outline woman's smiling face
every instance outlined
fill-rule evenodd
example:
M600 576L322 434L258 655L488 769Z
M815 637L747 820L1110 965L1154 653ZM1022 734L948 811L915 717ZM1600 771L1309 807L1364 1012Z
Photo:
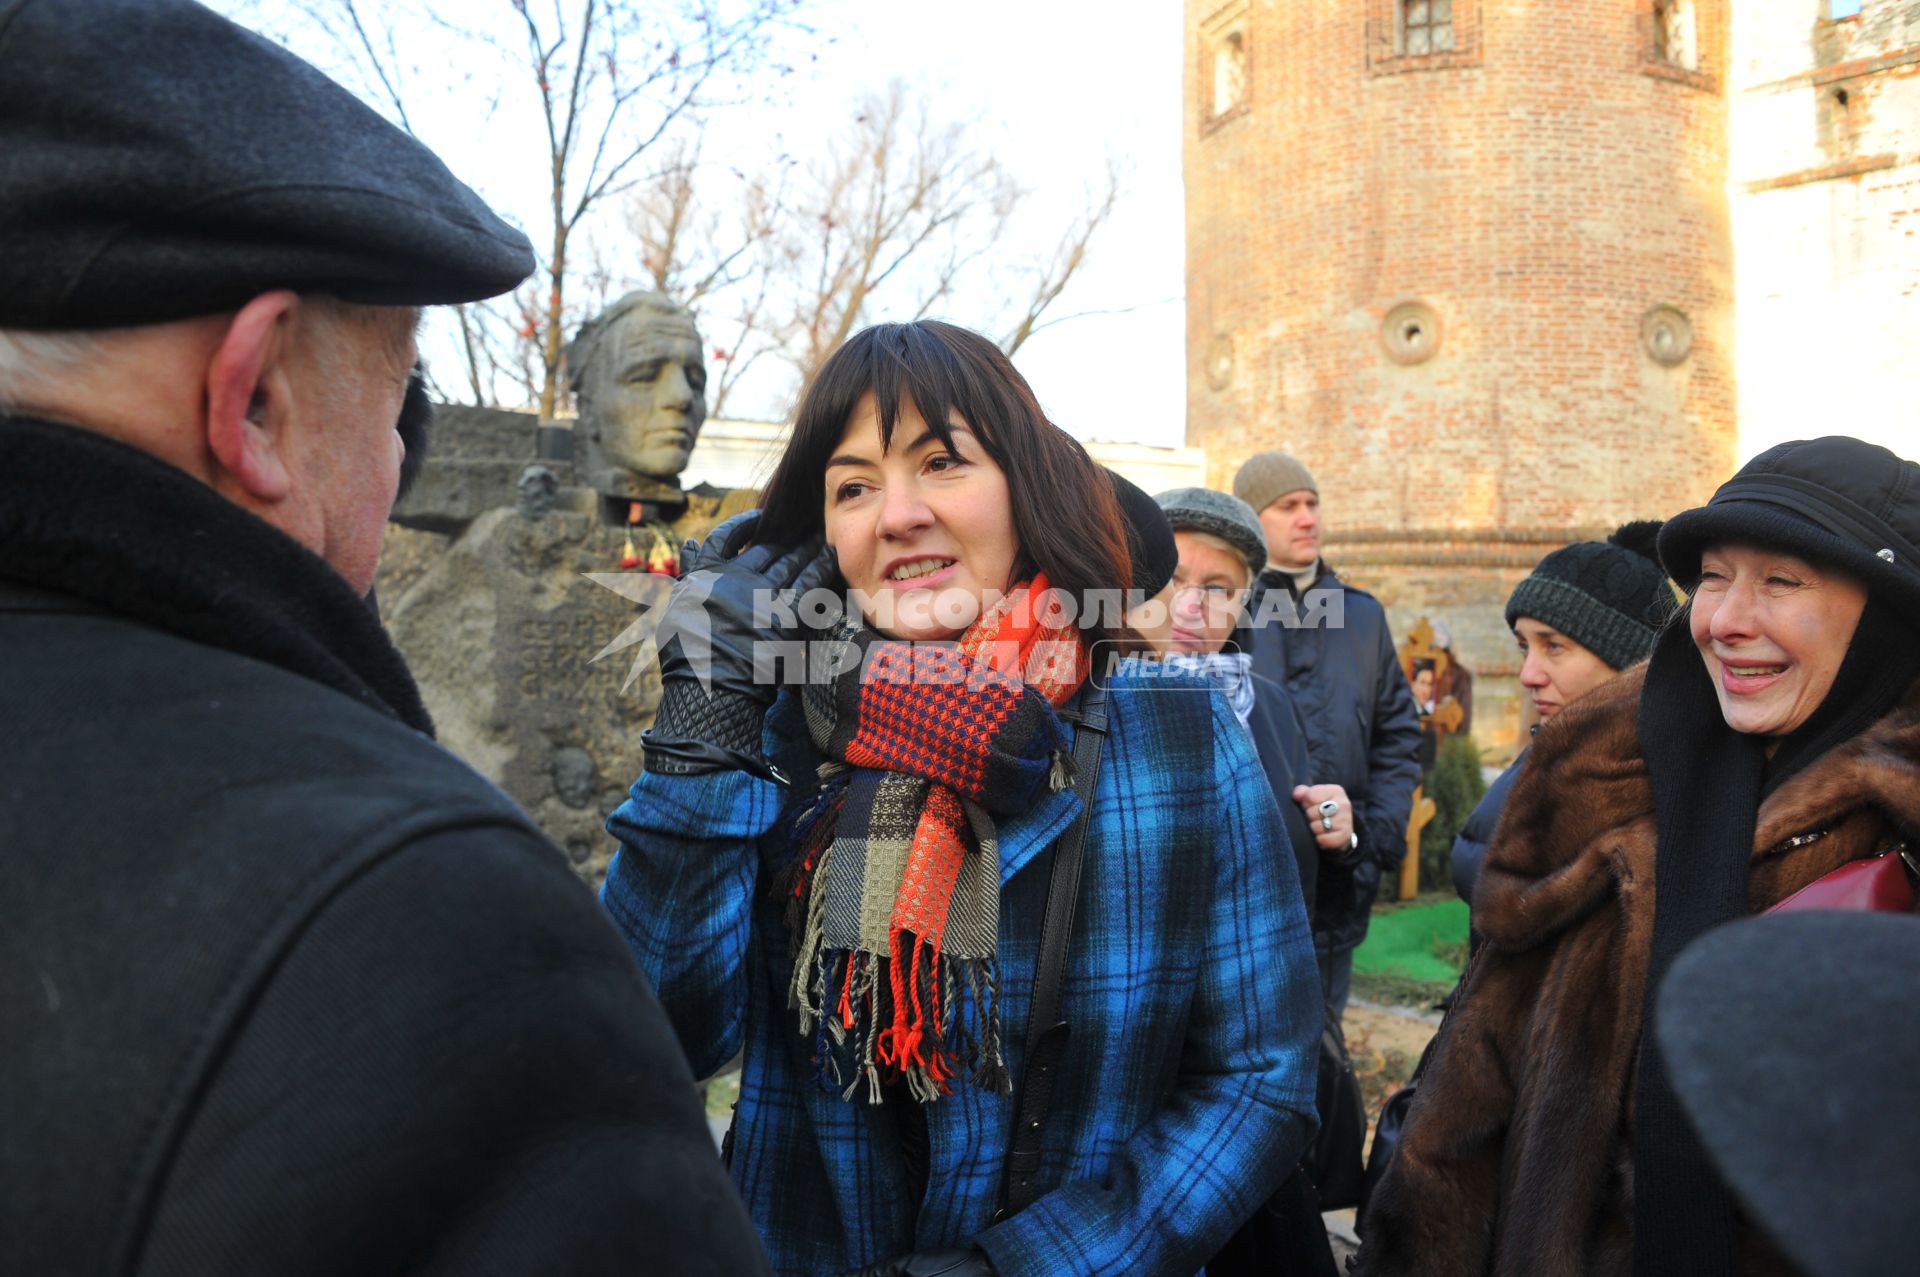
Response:
M825 532L848 586L857 593L866 622L887 635L912 641L956 638L1010 586L1019 547L1006 475L963 419L950 420L951 451L929 427L909 398L899 406L890 447L883 447L878 403L871 391L860 399L825 470Z
M1701 576L1691 604L1690 631L1713 680L1725 721L1736 731L1776 737L1792 732L1810 717L1829 693L1866 603L1866 588L1853 577L1816 566L1792 555L1747 545L1708 546L1701 557Z

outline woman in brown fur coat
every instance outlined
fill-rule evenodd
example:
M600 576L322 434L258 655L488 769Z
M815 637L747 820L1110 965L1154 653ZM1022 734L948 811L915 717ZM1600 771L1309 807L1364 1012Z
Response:
M1920 467L1858 440L1832 438L1780 445L1756 458L1700 508L1670 519L1659 537L1662 560L1690 598L1649 661L1568 707L1538 732L1529 764L1514 786L1475 892L1474 917L1484 939L1422 1081L1398 1153L1372 1201L1358 1275L1418 1274L1422 1277L1788 1273L1792 1270L1741 1217L1676 1106L1659 1059L1641 1033L1659 977L1682 946L1717 923L1766 908L1850 860L1883 854L1920 831Z

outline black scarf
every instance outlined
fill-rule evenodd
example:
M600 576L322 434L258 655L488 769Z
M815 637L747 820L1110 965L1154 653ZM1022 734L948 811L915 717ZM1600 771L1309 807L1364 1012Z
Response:
M1682 947L1715 925L1746 914L1748 873L1758 807L1780 784L1887 713L1920 673L1920 641L1894 611L1870 597L1835 680L1819 707L1767 757L1767 738L1738 733L1726 725L1711 678L1690 634L1686 609L1673 619L1656 643L1639 704L1638 735L1656 806L1655 920L1642 1017L1634 1155L1634 1269L1637 1274L1687 1273L1692 1277L1727 1277L1735 1271L1737 1247L1734 1204L1682 1113L1651 1032L1657 986Z
M260 660L323 684L431 736L432 725L407 666L367 603L320 557L179 470L128 445L82 429L0 414L0 578L64 594L190 640Z

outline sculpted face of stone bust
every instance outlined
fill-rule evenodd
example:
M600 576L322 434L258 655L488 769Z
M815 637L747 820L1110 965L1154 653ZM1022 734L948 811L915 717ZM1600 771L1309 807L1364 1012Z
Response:
M584 327L568 350L570 382L577 398L576 465L583 482L604 492L619 494L621 473L669 479L684 470L706 414L703 345L690 313L660 293L640 292L625 295Z

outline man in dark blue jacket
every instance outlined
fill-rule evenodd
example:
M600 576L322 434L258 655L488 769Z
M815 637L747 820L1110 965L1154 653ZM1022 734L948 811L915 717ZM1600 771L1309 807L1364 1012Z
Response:
M1345 855L1323 856L1313 928L1327 998L1337 1011L1343 1010L1349 993L1353 951L1363 939L1381 878L1396 872L1406 852L1406 829L1419 772L1416 754L1421 739L1417 715L1382 606L1370 594L1343 583L1321 558L1320 496L1314 478L1298 460L1277 451L1253 456L1235 476L1235 494L1258 512L1267 539L1268 562L1250 602L1247 642L1255 672L1280 683L1291 693L1304 725L1315 784L1340 784L1351 798L1352 830Z
M0 1273L135 1275L765 1273L766 1259L715 1155L682 1053L641 973L561 854L502 793L436 745L417 687L366 601L401 467L400 422L421 304L480 299L513 288L535 265L528 245L423 148L296 57L186 0L0 0L0 769Z

